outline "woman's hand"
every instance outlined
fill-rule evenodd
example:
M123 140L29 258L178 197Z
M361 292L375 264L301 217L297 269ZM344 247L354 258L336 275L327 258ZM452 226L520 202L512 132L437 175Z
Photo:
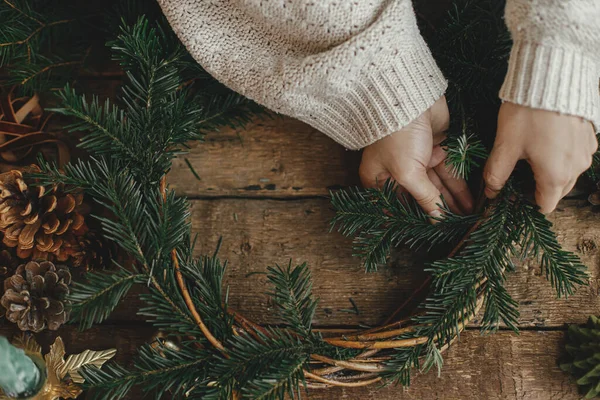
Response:
M446 167L445 162L446 153L439 145L445 137L443 132L448 128L449 114L445 98L443 96L430 108L402 129L372 144L364 149L359 172L364 187L375 187L383 185L390 176L400 185L400 190L410 193L424 210L433 217L441 217L440 205L442 202L440 194L454 213L471 213L473 208L473 200L465 181L454 178Z
M571 191L579 175L590 167L593 153L597 150L598 144L592 124L582 118L505 102L500 106L497 135L493 149L484 170L484 179L486 183L485 193L488 198L494 198L502 188L511 174L518 160L526 159L532 167L536 183L535 199L542 212L549 213L553 211L561 198Z

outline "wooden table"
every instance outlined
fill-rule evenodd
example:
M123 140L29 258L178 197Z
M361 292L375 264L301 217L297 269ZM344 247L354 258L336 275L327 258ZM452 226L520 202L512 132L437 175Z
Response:
M198 233L197 254L212 253L219 237L224 237L220 257L229 260L226 283L230 286L230 306L260 323L279 322L270 316L273 307L264 293L267 289L265 275L249 273L265 271L267 265L308 262L314 279L314 293L321 298L314 325L319 328L350 327L381 322L424 278L421 256L399 250L390 265L376 273L366 274L358 259L351 257L351 240L327 231L333 213L326 197L329 190L357 183L358 153L346 151L325 136L304 124L288 118L272 116L257 120L238 130L229 129L208 136L206 142L193 144L190 154L176 159L168 180L179 194L187 196L191 203L194 232ZM411 388L393 387L311 391L311 399L578 399L576 384L558 369L557 360L563 353L566 323L584 323L589 314L598 314L600 307L598 291L599 262L597 244L600 234L600 215L582 201L564 201L551 217L564 246L580 255L591 271L591 285L580 289L576 295L568 299L557 299L535 262L525 262L508 281L509 291L520 304L519 335L503 329L493 335L481 336L476 318L454 346L445 353L444 367L439 379L434 371L425 375L416 374ZM135 314L140 303L135 296L130 296L106 323L82 333L71 326L63 327L59 332L67 342L67 352L77 352L87 348L118 347L118 361L127 362L137 346L152 336L155 330ZM351 308L350 297L360 310L358 315L344 311ZM184 159L191 163L202 179L196 180ZM10 334L10 330L3 326L0 334Z
M376 273L366 274L357 258L352 257L351 240L329 231L329 223L333 215L327 196L330 190L358 183L357 174L360 153L346 151L327 137L306 125L292 119L271 115L254 121L242 129L228 129L209 135L204 143L193 143L190 154L177 159L169 176L169 184L191 201L194 232L198 234L197 255L212 253L219 238L223 237L220 257L229 260L226 282L230 287L230 307L260 323L279 323L271 315L274 308L264 293L268 289L265 275L250 273L265 271L268 265L308 262L312 271L315 295L321 298L314 324L319 328L348 328L380 323L424 280L422 256L399 250L389 265ZM503 328L497 334L481 336L477 317L444 356L444 365L440 378L433 371L426 375L415 374L411 388L400 387L345 389L310 392L310 399L450 400L513 399L578 399L576 384L557 368L557 360L563 354L566 324L584 322L590 314L600 314L599 284L600 264L598 245L600 238L600 216L584 201L563 201L551 217L563 245L581 256L591 273L590 284L568 299L557 299L534 261L524 262L507 283L510 293L520 303L519 336ZM75 326L62 327L59 333L65 340L69 354L87 349L118 348L117 361L127 364L138 345L150 339L156 330L135 314L141 304L133 292L105 323L84 332L78 332ZM111 69L80 80L87 92L113 97L123 75ZM11 335L16 330L0 321L0 335ZM349 313L350 299L357 305L360 314ZM431 15L443 13L444 7L429 7ZM45 332L38 339L47 344L53 336ZM186 158L201 178L197 180L186 163ZM435 5L446 4L448 0L435 0Z

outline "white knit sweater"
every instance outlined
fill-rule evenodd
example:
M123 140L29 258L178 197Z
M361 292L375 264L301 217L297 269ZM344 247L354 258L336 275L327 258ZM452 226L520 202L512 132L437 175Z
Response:
M418 30L411 0L158 0L174 30L190 52L207 71L230 88L273 110L299 119L313 126L349 149L360 149L400 129L427 109L445 93L447 84ZM600 127L600 0L507 0L506 21L514 41L507 75L499 96L506 101L583 117Z

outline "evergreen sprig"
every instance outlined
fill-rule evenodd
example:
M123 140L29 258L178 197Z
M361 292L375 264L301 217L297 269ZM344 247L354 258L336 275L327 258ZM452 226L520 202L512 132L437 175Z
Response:
M379 265L384 265L393 246L406 245L414 249L424 247L430 249L439 244L446 244L455 242L462 237L476 220L478 216L463 216L452 213L444 204L444 218L440 218L437 224L432 225L430 216L424 212L415 200L404 195L398 197L397 192L398 185L393 181L388 179L381 190L371 188L367 189L351 188L331 194L331 202L336 212L331 224L333 230L336 226L338 231L347 236L355 236L354 245L354 255L363 258L366 271L375 271Z
M71 130L85 133L81 145L92 157L60 168L41 161L42 172L36 176L44 184L66 184L80 188L112 214L111 218L99 215L104 235L119 245L129 258L123 269L89 274L87 281L73 287L72 312L83 328L106 319L134 282L150 287L140 298L147 304L139 313L164 332L194 338L176 350L160 346L142 346L130 367L109 363L102 369L87 367L82 373L95 399L121 399L137 384L157 397L224 400L239 396L255 399L301 398L305 386L305 371L311 370L311 355L322 354L340 361L357 355L356 350L340 351L311 329L317 303L314 299L307 265L268 268L270 295L286 325L278 327L237 326L222 284L226 266L216 255L194 258L190 232L188 204L162 184L175 156L186 149L186 140L201 140L203 133L216 127L244 122L249 114L239 97L207 84L202 78L189 80L199 70L168 30L141 17L134 25L126 25L111 46L116 58L126 71L127 81L117 103L90 101L66 86L58 111L74 119ZM412 322L414 327L385 340L418 339L413 346L381 350L377 371L387 381L409 385L412 368L442 368L441 349L455 339L479 307L484 307L482 330L494 330L502 323L516 330L518 319L516 304L504 287L508 274L515 271L512 256L535 255L559 296L569 294L586 279L578 257L561 249L549 224L533 205L524 202L521 188L510 184L482 214L467 216L453 214L442 204L445 213L435 226L413 199L397 195L396 183L389 181L380 189L347 189L331 195L336 215L331 225L347 236L356 236L354 252L364 258L367 271L385 263L392 247L405 244L413 248L455 247L451 256L434 262L428 267L433 279L431 293ZM433 52L451 82L448 97L454 116L447 144L451 164L459 176L473 175L491 138L482 136L484 124L475 117L481 106L498 105L496 93L507 63L509 39L500 17L502 4L493 0L459 0L440 30L429 35ZM202 334L207 327L223 349ZM190 309L190 301L201 316L201 324Z
M0 27L0 66L7 75L3 83L9 85L18 85L18 90L28 93L41 92L62 87L67 82L75 77L84 67L96 42L105 36L100 23L102 10L112 7L112 2L101 4L94 4L90 2L53 2L38 0L5 0L0 3L0 19L3 23Z
M68 299L72 304L70 318L80 322L80 329L89 329L93 324L103 322L119 303L133 285L137 283L143 283L145 276L142 274L137 274L121 268L110 274L99 272L90 272L86 274L86 278L87 282L74 282L72 288L72 292Z
M305 337L311 337L311 325L317 305L317 301L312 298L312 282L307 263L291 268L291 260L286 269L278 265L274 267L268 267L268 279L273 284L273 289L269 294L277 305L285 322L294 329L296 333Z
M92 398L100 400L109 400L120 399L126 396L135 385L140 386L144 392L154 392L154 397L158 399L168 392L170 396L183 398L185 395L184 391L192 389L196 381L201 381L206 367L211 358L211 354L190 344L184 344L177 349L171 349L156 341L154 344L141 346L134 361L135 369L129 370L115 363L109 363L101 369L94 366L83 367L80 373L86 381L85 386L92 389L91 394Z

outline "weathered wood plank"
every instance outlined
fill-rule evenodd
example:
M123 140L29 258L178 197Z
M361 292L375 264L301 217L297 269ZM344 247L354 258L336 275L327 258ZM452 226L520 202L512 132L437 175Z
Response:
M192 202L192 221L194 233L198 233L197 254L212 253L220 235L223 239L220 256L229 261L226 282L229 286L230 306L252 319L265 322L278 322L273 317L273 306L264 293L270 288L265 274L266 268L275 264L286 265L291 259L294 264L307 262L311 268L314 284L314 294L322 299L314 322L319 325L341 325L374 324L380 321L417 287L424 277L417 259L405 251L395 267L383 269L375 274L365 274L358 259L351 256L351 241L337 234L328 234L328 224L332 214L327 200L306 200L292 201L221 199L217 201L203 200ZM360 315L345 311L352 308L350 297L358 305Z
M385 267L375 274L365 274L358 259L351 256L351 241L336 233L328 233L329 222L333 214L327 200L314 199L291 201L264 200L221 199L192 201L193 226L198 238L197 254L212 253L221 234L223 241L220 256L230 262L227 278L230 289L231 306L244 312L248 317L265 322L274 322L271 316L272 307L264 293L268 287L265 275L247 275L265 271L266 266L276 263L285 264L291 259L294 263L309 262L313 276L315 294L322 299L314 322L318 325L338 325L377 324L410 295L423 279L423 255L412 255L407 251L400 251L389 267ZM537 263L530 261L508 280L507 286L510 292L520 304L521 312L520 325L524 327L556 327L568 322L584 320L590 314L596 314L600 309L600 299L598 295L598 279L600 272L597 244L600 236L600 216L589 207L580 207L582 202L565 201L552 217L555 222L559 238L566 248L578 253L590 269L592 285L581 289L570 299L557 299L552 289L541 274ZM340 310L351 308L349 297L354 300L360 311L360 316Z
M205 143L192 143L191 152L175 160L169 176L169 182L179 194L191 197L206 196L281 197L327 195L331 188L358 183L358 173L359 153L348 151L318 131L296 120L277 116L266 117L250 123L242 129L224 129L220 132L208 135ZM201 178L197 180L186 163L186 158Z
M416 375L411 386L406 388L392 386L380 389L376 387L320 390L310 392L310 399L316 400L343 399L379 400L509 400L545 400L552 399L573 400L580 399L575 382L558 368L557 361L563 354L564 333L559 331L525 331L519 336L503 331L491 336L481 336L475 331L469 331L462 334L461 341L448 350L444 357L444 364L440 378L432 371L425 375Z
M230 287L231 307L260 322L277 322L272 315L273 308L265 294L269 287L264 273L269 265L280 264L308 262L313 275L315 295L321 299L315 321L319 326L341 325L378 324L412 293L424 278L422 267L425 255L403 250L396 254L390 265L373 274L364 273L359 260L351 255L351 240L336 233L328 233L329 222L333 214L326 199L310 199L289 201L271 200L221 199L217 200L195 200L191 202L193 229L198 235L197 254L212 254L219 237L223 237L220 258L230 261L225 281ZM507 282L508 290L520 304L521 316L518 324L523 327L560 327L565 323L584 320L588 315L600 313L600 262L598 244L600 237L600 215L582 202L570 200L564 202L552 216L560 240L566 248L581 256L591 273L590 286L580 288L575 295L567 299L557 299L553 290L542 275L537 262L527 261ZM134 296L129 296L114 313L110 320L139 320L135 313L142 303ZM351 313L350 297L357 304L360 314ZM478 326L475 319L472 326Z
M439 379L434 371L424 375L415 374L412 384L409 388L389 387L379 389L375 386L366 388L315 390L310 392L310 399L349 399L406 400L410 399L477 400L483 399L498 400L524 399L529 400L566 399L579 399L575 383L570 377L558 369L557 360L563 356L564 331L523 331L519 337L505 330L489 336L480 336L478 332L470 330L463 333L460 340L445 353L442 373ZM145 326L108 326L104 325L82 333L71 327L63 327L59 332L65 341L68 354L81 351L87 348L100 349L115 347L119 349L115 360L125 364L129 363L136 347L150 339L154 330ZM11 332L4 328L0 328L0 335L10 336Z

